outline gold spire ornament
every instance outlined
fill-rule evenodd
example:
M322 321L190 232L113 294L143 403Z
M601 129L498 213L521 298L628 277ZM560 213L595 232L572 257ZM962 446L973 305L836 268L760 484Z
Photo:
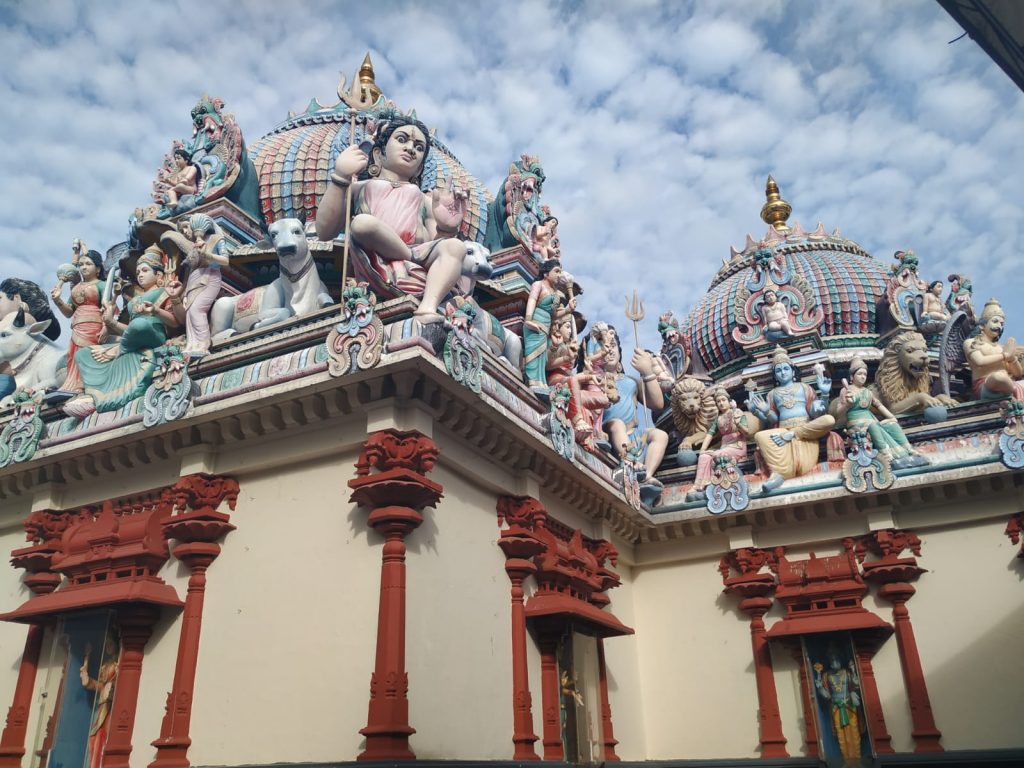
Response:
M358 79L360 87L369 98L371 104L376 102L382 94L381 90L377 85L375 81L375 75L369 51L367 52L358 73Z
M777 184L773 177L769 175L766 184L766 202L759 213L763 221L773 227L777 231L786 233L789 229L786 223L792 211L791 205L782 198Z

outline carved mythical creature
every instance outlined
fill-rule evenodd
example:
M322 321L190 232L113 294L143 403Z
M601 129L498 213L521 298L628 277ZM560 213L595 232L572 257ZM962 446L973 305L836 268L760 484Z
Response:
M541 191L546 177L539 158L525 154L510 165L508 175L489 208L488 223L485 245L492 251L508 248L519 244L535 254L534 240L537 227L546 226L545 222L553 219L549 213L544 214L539 203ZM542 244L550 247L550 242L542 242L549 234L546 229L540 233ZM554 236L553 227L549 235Z
M871 389L888 409L897 414L920 411L930 407L955 405L956 401L946 395L932 396L930 390L929 360L926 341L919 332L906 330L896 335L886 346Z
M697 377L685 376L673 386L671 394L671 404L673 420L676 428L682 437L681 447L692 449L703 441L718 412L715 402L714 391L708 388Z

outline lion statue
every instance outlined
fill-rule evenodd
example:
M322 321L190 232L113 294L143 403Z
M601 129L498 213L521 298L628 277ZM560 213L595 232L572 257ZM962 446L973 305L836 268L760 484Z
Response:
M671 389L671 405L674 424L682 439L679 446L690 449L700 445L718 414L711 389L698 379L692 376L683 376Z
M956 401L945 395L931 396L930 391L931 378L929 371L929 359L926 341L922 335L916 331L906 330L897 335L886 345L871 390L894 415L920 411L930 407L956 405Z

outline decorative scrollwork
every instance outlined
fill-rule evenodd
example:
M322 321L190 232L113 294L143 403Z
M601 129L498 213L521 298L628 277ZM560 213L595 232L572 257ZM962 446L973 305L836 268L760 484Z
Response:
M727 511L741 511L747 508L750 502L747 481L733 458L726 456L717 456L714 461L712 476L705 490L707 497L707 510L713 514L721 514Z
M751 273L738 289L736 296L737 311L736 326L731 333L735 341L746 348L767 342L811 332L823 322L824 313L817 303L813 288L804 277L793 272L785 263L782 256L763 243L755 253Z
M181 418L187 411L191 403L193 391L193 384L187 370L188 356L177 345L167 345L154 349L156 365L152 380L143 397L143 423L145 427L151 427Z
M573 460L575 452L575 431L568 414L571 398L571 392L567 383L550 387L550 412L544 417L552 445L558 454L569 461Z
M5 467L15 463L31 460L36 450L44 428L39 412L42 401L42 392L21 389L14 393L14 416L0 433L0 467Z
M327 335L326 344L329 374L336 377L375 367L380 362L384 341L384 329L380 318L375 315L377 296L370 291L367 283L357 283L350 279L342 297L342 321Z
M470 303L466 302L457 307L450 303L446 307L446 324L449 330L444 343L443 358L447 370L453 379L478 394L482 392L482 368L483 358L480 348L480 344L472 328L476 313L475 307Z
M1002 462L1009 468L1017 469L1024 467L1024 402L1016 399L1010 399L1004 409L1004 416L1006 420L1006 425L999 437L999 449Z
M865 431L853 430L849 433L850 450L842 469L846 489L854 493L860 493L876 490L885 490L893 485L895 479L889 455L873 448L869 434Z

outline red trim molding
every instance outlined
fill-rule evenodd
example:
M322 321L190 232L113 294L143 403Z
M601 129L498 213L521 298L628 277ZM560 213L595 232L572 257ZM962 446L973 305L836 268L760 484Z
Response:
M771 658L763 618L772 605L771 595L777 586L776 573L784 551L782 547L771 550L741 548L723 556L719 565L726 593L740 598L739 608L750 617L750 630L759 708L758 712L761 753L762 758L789 757L785 748L786 740L783 734ZM760 572L766 566L771 570L766 573Z
M191 765L186 754L192 741L189 735L206 585L206 571L220 553L220 546L215 542L236 527L229 522L229 514L217 510L225 502L234 512L239 492L238 483L232 478L202 474L194 474L183 478L172 487L176 513L162 525L165 538L177 540L172 553L189 568L190 574L181 627L172 688L168 695L159 738L152 742L158 753L148 768L187 768Z
M912 624L906 604L915 593L915 588L911 583L927 570L918 566L916 557L921 555L921 541L913 532L893 529L879 530L861 538L857 544L857 557L861 561L865 579L880 585L878 596L893 604L893 618L900 661L912 719L912 735L915 741L915 752L944 752L940 743L941 733L936 727ZM899 557L908 548L913 556ZM864 562L868 554L872 554L876 559Z
M366 747L357 760L411 760L416 758L409 745L409 736L416 731L408 725L408 677L405 666L406 596L405 538L423 522L422 510L439 502L443 495L442 485L424 477L435 465L439 450L434 442L420 432L386 430L372 434L364 445L356 465L356 476L348 484L352 491L351 501L370 509L368 524L385 537L382 558L375 667L371 677L367 725L359 731L366 739Z

